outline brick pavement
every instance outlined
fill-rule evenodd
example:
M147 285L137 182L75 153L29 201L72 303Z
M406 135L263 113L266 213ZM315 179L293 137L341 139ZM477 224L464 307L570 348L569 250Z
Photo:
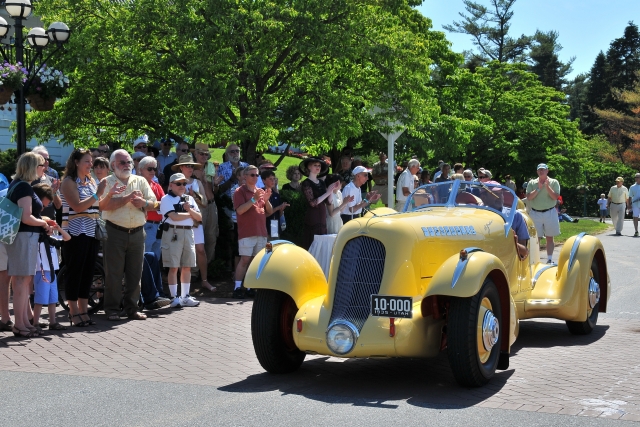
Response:
M253 353L250 332L250 317L252 301L205 298L200 307L173 311L169 309L153 312L147 321L108 322L103 315L94 316L98 326L87 328L70 328L64 332L21 341L9 333L0 333L0 370L112 378L121 378L213 386L230 393L249 393L265 391L278 391L284 394L296 394L324 402L353 398L355 403L365 399L374 407L393 407L392 401L405 400L410 404L425 407L440 405L455 407L472 406L640 421L640 364L635 357L640 350L640 320L602 318L593 334L585 337L570 336L563 322L552 320L522 322L519 338L512 350L511 369L499 372L486 388L462 389L453 381L445 354L432 360L384 359L347 360L321 356L308 356L300 371L289 375L276 376L264 373Z

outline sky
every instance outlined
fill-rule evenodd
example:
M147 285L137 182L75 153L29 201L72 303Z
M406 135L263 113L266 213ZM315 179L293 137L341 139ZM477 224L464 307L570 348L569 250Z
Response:
M606 52L612 40L622 37L629 20L640 26L640 0L517 0L513 7L514 14L511 23L510 34L515 38L523 34L532 35L538 30L545 31L556 30L559 34L559 43L563 48L559 53L560 60L566 62L574 56L573 70L569 77L574 77L579 74L589 72L599 51ZM424 0L422 6L418 7L421 13L432 20L434 30L443 31L452 43L452 50L458 52L474 49L469 35L450 33L443 29L443 25L462 20L458 13L465 12L463 0ZM478 3L488 5L490 0L473 0Z

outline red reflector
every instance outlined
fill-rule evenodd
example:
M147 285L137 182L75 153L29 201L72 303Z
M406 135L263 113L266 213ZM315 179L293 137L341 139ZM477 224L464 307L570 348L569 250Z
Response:
M389 333L390 337L394 337L395 335L395 320L394 318L390 318L390 326Z
M296 322L296 326L297 332L301 332L302 330L303 324L302 319L298 318Z

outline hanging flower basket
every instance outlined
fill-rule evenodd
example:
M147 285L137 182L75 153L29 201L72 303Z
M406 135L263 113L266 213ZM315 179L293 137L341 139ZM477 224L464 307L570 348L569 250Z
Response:
M30 105L32 110L39 111L49 111L53 109L55 102L55 98L43 98L37 94L31 94L26 97Z
M0 105L6 104L6 103L10 101L15 89L5 86L0 86Z

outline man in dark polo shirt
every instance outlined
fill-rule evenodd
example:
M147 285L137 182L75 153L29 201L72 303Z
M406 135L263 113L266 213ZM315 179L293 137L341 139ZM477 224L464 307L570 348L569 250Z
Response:
M164 181L162 184L163 191L166 193L168 192L169 178L174 172L171 167L178 164L178 158L182 155L189 153L189 147L187 143L183 141L178 144L176 148L176 159L172 162L166 165L163 170L162 173L164 177Z

